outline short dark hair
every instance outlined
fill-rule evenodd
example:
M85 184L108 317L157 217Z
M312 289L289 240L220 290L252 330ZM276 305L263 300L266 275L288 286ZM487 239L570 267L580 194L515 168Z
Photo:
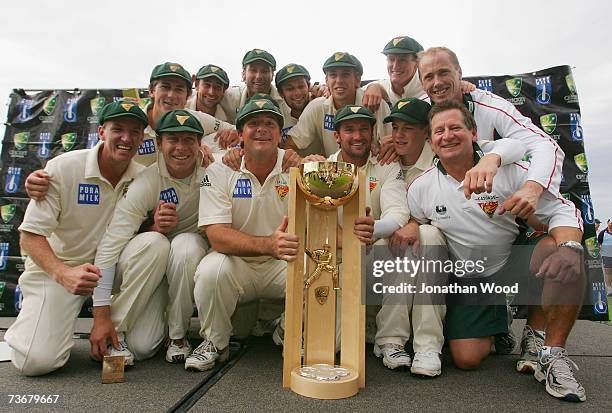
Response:
M463 121L468 130L476 130L477 126L474 118L469 110L462 103L458 103L451 101L446 101L439 104L434 105L431 109L428 116L429 123L431 127L431 122L434 116L440 113L445 112L451 110L459 110L463 117Z

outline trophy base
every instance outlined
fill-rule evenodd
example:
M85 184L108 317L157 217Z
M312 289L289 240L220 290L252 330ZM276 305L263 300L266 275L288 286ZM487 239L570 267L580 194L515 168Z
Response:
M338 367L344 373L333 378L329 376L329 370L335 366L319 364L317 365L296 367L291 372L291 376L290 389L296 393L306 397L318 399L339 399L351 397L357 394L359 390L359 377L356 371L352 369L344 367ZM322 366L324 370L322 375L318 378L316 373L312 375L304 373L303 369L314 370Z

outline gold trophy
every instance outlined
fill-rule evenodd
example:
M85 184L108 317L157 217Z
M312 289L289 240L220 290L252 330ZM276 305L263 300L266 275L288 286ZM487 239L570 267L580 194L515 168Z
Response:
M299 236L301 240L297 259L288 265L286 290L283 377L283 386L307 397L322 399L338 399L352 396L365 386L365 306L361 304L361 245L352 230L356 217L365 215L365 178L363 173L357 174L357 168L352 164L340 162L310 162L291 169L288 232ZM340 335L341 339L340 364L336 364L336 298L342 291ZM343 269L339 272L337 254L337 230L340 206L342 206L342 251ZM304 347L304 355L302 360L302 342Z

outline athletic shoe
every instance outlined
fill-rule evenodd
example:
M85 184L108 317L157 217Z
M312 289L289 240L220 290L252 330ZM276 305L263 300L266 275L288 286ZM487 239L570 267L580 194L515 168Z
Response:
M186 358L191 354L192 348L190 344L187 339L183 338L184 339L173 339L171 340L166 352L166 361L170 363L184 363Z
M124 356L124 366L134 366L134 355L129 349L126 342L123 333L117 333L119 341L119 349L115 349L114 346L110 346L108 356Z
M533 329L527 324L524 329L521 344L521 354L520 358L517 362L516 368L519 373L534 373L539 359L539 355L543 345L545 337Z
M251 335L259 337L263 336L266 334L273 334L280 322L280 317L272 320L264 320L258 319L255 325L251 331Z
M517 346L517 340L512 331L507 332L509 333L501 333L494 336L494 353L498 355L507 355L512 353Z
M229 346L222 350L218 350L212 342L205 338L203 342L185 359L185 369L195 371L206 371L212 369L216 361L223 362L227 360L229 355Z
M394 369L400 367L411 367L411 358L405 350L403 346L397 344L387 343L382 345L374 344L374 355L379 358L383 357L382 358L383 364L390 369Z
M538 361L534 375L535 379L542 383L546 383L546 390L551 396L568 401L572 401L577 402L586 400L586 395L584 389L574 376L574 371L578 371L577 365L569 358L565 349L557 353L544 356Z
M437 376L441 374L441 361L439 353L435 352L416 352L413 359L411 369L411 373L415 375L433 377Z

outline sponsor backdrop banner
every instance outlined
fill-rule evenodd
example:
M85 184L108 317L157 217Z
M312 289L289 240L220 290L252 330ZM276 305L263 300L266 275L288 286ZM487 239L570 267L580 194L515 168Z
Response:
M32 93L16 90L11 95L0 161L0 316L15 316L20 309L21 294L16 281L23 270L23 259L19 246L19 234L17 229L20 224L28 202L24 187L24 180L30 172L44 167L49 159L65 152L94 146L98 142L97 126L97 113L105 104L121 98L133 98L144 108L149 102L145 89L110 90L57 90ZM573 202L582 213L585 225L584 242L588 256L587 269L589 280L587 290L589 304L584 306L580 315L581 319L608 320L608 306L601 265L601 260L594 227L594 215L588 184L588 166L585 155L578 97L570 66L560 66L535 72L516 75L467 77L480 89L491 91L513 103L521 113L532 118L533 122L557 141L565 153L561 191L564 197ZM91 316L91 301L87 301L80 316ZM525 308L517 308L514 312L523 317Z

